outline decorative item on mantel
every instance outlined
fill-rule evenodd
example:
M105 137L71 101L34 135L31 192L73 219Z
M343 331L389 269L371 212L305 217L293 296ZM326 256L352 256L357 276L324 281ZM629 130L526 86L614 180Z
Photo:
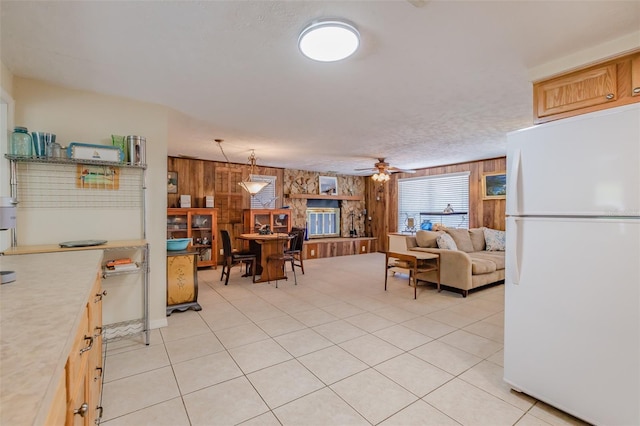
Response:
M319 176L319 193L327 195L337 195L338 193L337 186L338 188L337 177L325 176Z

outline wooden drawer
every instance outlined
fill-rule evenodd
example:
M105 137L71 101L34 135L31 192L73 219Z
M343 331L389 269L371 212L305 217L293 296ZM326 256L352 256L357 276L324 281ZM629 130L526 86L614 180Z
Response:
M93 338L89 329L89 308L90 302L85 307L72 347L67 363L66 372L67 394L67 404L66 425L84 425L88 424L88 412L83 416L74 413L75 410L81 410L83 405L87 402L87 370L90 356L95 343Z
M94 339L94 343L93 347L89 352L88 370L87 372L88 388L87 392L88 408L87 421L89 425L94 425L96 420L101 417L102 409L100 406L100 397L102 386L103 371L102 332L102 305L105 294L102 292L101 281L98 276L91 293L89 304L89 310L90 330Z
M74 391L70 396L67 407L66 424L68 426L85 426L89 425L89 412L87 394L87 378L85 373L80 381ZM86 408L82 406L86 403Z
M77 389L86 376L89 354L88 347L93 341L89 328L88 309L84 308L80 324L76 335L73 344L67 363L66 369L68 398L71 399Z

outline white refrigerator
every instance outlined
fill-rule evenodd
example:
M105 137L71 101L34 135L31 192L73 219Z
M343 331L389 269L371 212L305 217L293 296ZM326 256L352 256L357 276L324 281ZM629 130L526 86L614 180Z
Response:
M640 425L640 103L557 121L510 133L507 146L507 228L505 305L504 380L514 388L593 424L606 425Z

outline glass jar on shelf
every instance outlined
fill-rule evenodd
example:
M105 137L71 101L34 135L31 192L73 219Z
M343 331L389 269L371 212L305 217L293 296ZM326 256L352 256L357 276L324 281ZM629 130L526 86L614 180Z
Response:
M10 154L23 157L31 157L33 154L33 143L31 135L28 132L27 128L23 127L15 127L13 132L11 136L10 149Z

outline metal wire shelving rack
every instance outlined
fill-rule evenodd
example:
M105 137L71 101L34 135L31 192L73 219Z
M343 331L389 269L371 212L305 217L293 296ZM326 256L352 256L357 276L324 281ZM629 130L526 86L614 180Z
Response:
M142 274L143 299L142 317L103 326L103 336L106 342L123 338L134 334L143 333L145 344L149 344L149 248L146 242L145 204L146 194L146 164L138 165L133 164L68 158L52 158L26 157L4 154L10 162L10 177L11 197L17 201L19 209L70 209L115 209L120 210L127 209L140 213L142 239L140 244L106 248L105 254L119 250L140 250L142 259L137 270L117 272L103 271L102 280L115 276L136 273ZM11 239L12 248L17 246L17 232L13 228ZM86 179L91 173L93 179Z

